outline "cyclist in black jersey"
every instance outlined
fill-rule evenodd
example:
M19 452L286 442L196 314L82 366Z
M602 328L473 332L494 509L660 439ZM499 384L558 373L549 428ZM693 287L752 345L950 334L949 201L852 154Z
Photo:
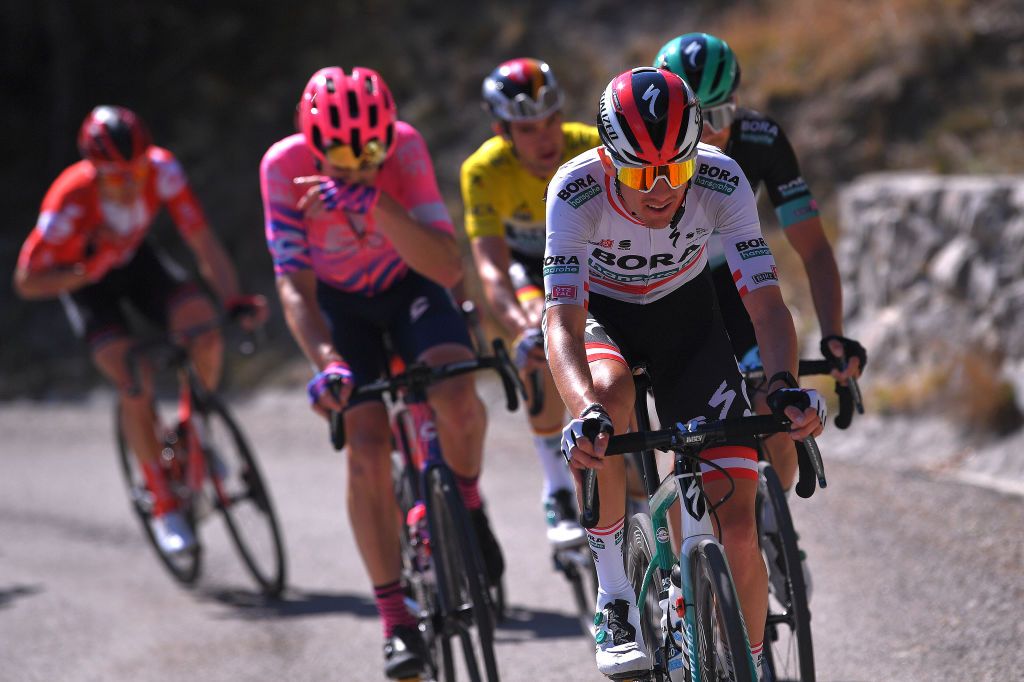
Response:
M689 33L674 38L663 46L654 60L654 66L668 70L684 78L693 88L702 105L704 124L701 141L719 148L739 164L751 187L756 189L763 183L785 235L800 257L806 270L822 337L821 350L847 360L846 370L833 372L841 384L849 377L858 378L866 362L866 353L859 342L843 336L842 295L839 273L831 246L824 232L817 204L801 174L796 155L782 127L774 120L754 110L738 107L734 93L740 82L740 68L734 53L725 41L705 33ZM735 286L733 274L717 241L712 240L709 258L716 292L736 358L744 363L760 365L754 328ZM768 440L775 467L785 488L792 487L796 472L795 452L789 439L776 437ZM706 168L697 172L713 177L716 169ZM754 400L763 404L763 392Z

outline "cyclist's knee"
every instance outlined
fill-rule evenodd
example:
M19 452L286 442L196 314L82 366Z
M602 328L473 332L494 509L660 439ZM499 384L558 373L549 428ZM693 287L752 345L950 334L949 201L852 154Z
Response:
M482 427L486 416L486 411L476 392L475 383L471 377L465 376L450 379L437 386L437 390L431 393L430 402L439 420L456 428L468 431Z
M390 452L391 446L389 434L385 433L381 434L363 432L348 434L348 470L350 485L361 485L361 482L378 480L390 476Z
M616 432L625 432L633 415L635 390L631 374L628 369L620 363L612 361L599 361L590 364L595 391L599 400L612 419Z

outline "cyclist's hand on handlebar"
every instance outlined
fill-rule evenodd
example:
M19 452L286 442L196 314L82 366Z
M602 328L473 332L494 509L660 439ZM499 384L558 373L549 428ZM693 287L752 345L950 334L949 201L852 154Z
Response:
M561 450L568 463L576 469L594 468L599 470L604 467L604 459L609 439L613 432L613 427L611 419L601 404L594 403L584 408L579 417L570 421L564 428L562 433ZM593 441L584 434L584 423L593 420L600 431Z
M307 392L312 408L320 415L326 417L329 411L340 412L347 403L354 386L353 375L347 364L338 360L330 363L307 383ZM340 390L337 397L331 389L332 385L340 385Z
M827 419L827 408L824 400L818 392L812 389L790 388L782 388L772 392L767 399L768 404L773 413L778 416L784 416L790 420L791 424L790 436L795 440L803 440L808 436L818 436L822 431Z
M227 299L223 305L229 318L237 321L246 332L251 332L263 326L269 318L269 307L266 298L261 295L239 295Z
M836 335L831 335L822 339L820 343L820 349L824 357L828 359L837 358L845 369L834 369L831 374L838 383L845 386L849 378L859 379L867 363L867 356L865 348L856 340Z
M546 358L544 354L544 340L542 330L537 327L531 327L523 331L514 341L514 360L518 369L522 371L529 371L542 367L546 364Z

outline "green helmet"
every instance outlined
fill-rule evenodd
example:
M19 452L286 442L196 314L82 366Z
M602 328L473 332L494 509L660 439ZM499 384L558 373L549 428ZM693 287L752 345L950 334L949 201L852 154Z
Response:
M653 66L671 71L685 79L695 92L703 108L712 107L727 101L740 84L740 67L733 52L724 40L705 33L688 33L672 39L661 48L653 62Z

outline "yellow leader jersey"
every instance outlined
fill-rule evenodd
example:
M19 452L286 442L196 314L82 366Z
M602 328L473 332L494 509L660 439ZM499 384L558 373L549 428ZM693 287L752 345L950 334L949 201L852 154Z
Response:
M488 140L463 163L461 170L461 189L465 210L465 229L470 240L487 236L504 236L514 256L542 258L545 250L545 209L544 198L548 181L537 177L523 168L516 156L510 143L500 135ZM597 128L581 123L570 122L562 124L564 147L561 162L565 163L582 153L601 144Z

